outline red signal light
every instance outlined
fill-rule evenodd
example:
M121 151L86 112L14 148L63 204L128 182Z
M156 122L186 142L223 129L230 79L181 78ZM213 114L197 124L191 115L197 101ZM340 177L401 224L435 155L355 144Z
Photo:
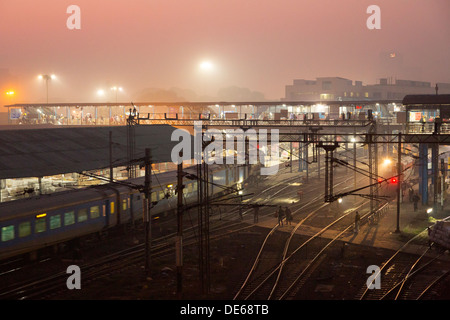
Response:
M395 178L391 178L391 183L395 183L393 184L397 183L397 179Z

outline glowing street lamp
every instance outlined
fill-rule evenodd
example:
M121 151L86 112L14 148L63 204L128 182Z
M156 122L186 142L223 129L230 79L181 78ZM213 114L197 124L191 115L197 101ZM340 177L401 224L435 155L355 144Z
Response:
M202 71L212 71L214 68L214 64L210 61L204 61L200 63L200 66L199 66Z
M15 93L13 90L8 90L10 91L6 91L5 94L7 97L10 103L12 104Z
M53 74L49 75L45 74L41 74L43 75L39 75L38 77L40 80L44 80L46 84L46 96L47 104L49 103L48 92L48 81L56 79L56 76Z

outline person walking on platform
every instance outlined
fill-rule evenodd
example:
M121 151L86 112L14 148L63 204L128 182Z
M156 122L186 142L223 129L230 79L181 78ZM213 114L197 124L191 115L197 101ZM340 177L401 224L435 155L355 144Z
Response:
M254 211L254 223L258 223L259 219L259 206L257 205L253 207Z
M355 218L354 232L357 233L359 232L359 226L360 220L360 216L358 211L356 211Z
M280 205L277 211L278 223L278 225L284 226L283 225L284 211L283 210L281 206Z
M293 217L291 212L289 208L287 207L285 207L284 212L286 219L286 225L291 225L292 223Z
M418 203L420 199L419 195L416 192L413 197L414 208L414 212L416 212L418 209Z
M409 202L413 202L414 191L412 187L410 187L409 190Z
M426 120L424 116L423 115L421 119L422 127L421 132L423 133L425 132L425 128Z

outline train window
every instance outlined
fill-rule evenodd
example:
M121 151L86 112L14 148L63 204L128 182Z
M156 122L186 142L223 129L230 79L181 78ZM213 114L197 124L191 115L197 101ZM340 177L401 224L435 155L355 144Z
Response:
M50 229L55 229L61 227L61 217L59 214L57 215L50 216Z
M65 226L70 225L75 223L75 216L74 211L69 211L71 212L66 212L64 215L64 224Z
M159 191L159 200L160 200L164 199L164 191Z
M40 218L37 218L35 221L35 233L39 233L47 231L46 230L46 218L44 217Z
M151 200L152 202L156 202L157 200L156 192L152 192L151 195Z
M112 200L112 202L110 202L110 214L114 214L115 210L115 204Z
M1 241L3 242L11 240L13 240L15 236L14 229L14 225L9 225L11 226L6 226L1 228Z
M106 215L106 205L103 205L102 208L102 214L104 218Z
M190 193L193 191L193 183L188 183L187 188L187 192Z
M99 206L94 206L90 208L90 217L91 219L98 218L100 215Z
M123 199L123 210L127 210L127 199Z
M19 233L19 237L23 237L27 236L31 234L31 223L28 221L27 221L19 224L18 229Z
M87 208L83 208L78 211L78 220L76 221L81 222L86 221L88 219L87 212Z

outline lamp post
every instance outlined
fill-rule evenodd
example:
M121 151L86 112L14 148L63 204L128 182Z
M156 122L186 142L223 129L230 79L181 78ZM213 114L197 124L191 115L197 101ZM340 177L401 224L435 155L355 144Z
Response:
M39 75L38 78L45 81L46 85L46 101L47 105L49 103L48 86L48 81L56 78L57 77L53 74L49 75L45 74L41 75Z
M123 91L122 87L119 87L115 86L110 89L113 91L115 91L115 101L117 104L118 100L118 91L122 92Z

